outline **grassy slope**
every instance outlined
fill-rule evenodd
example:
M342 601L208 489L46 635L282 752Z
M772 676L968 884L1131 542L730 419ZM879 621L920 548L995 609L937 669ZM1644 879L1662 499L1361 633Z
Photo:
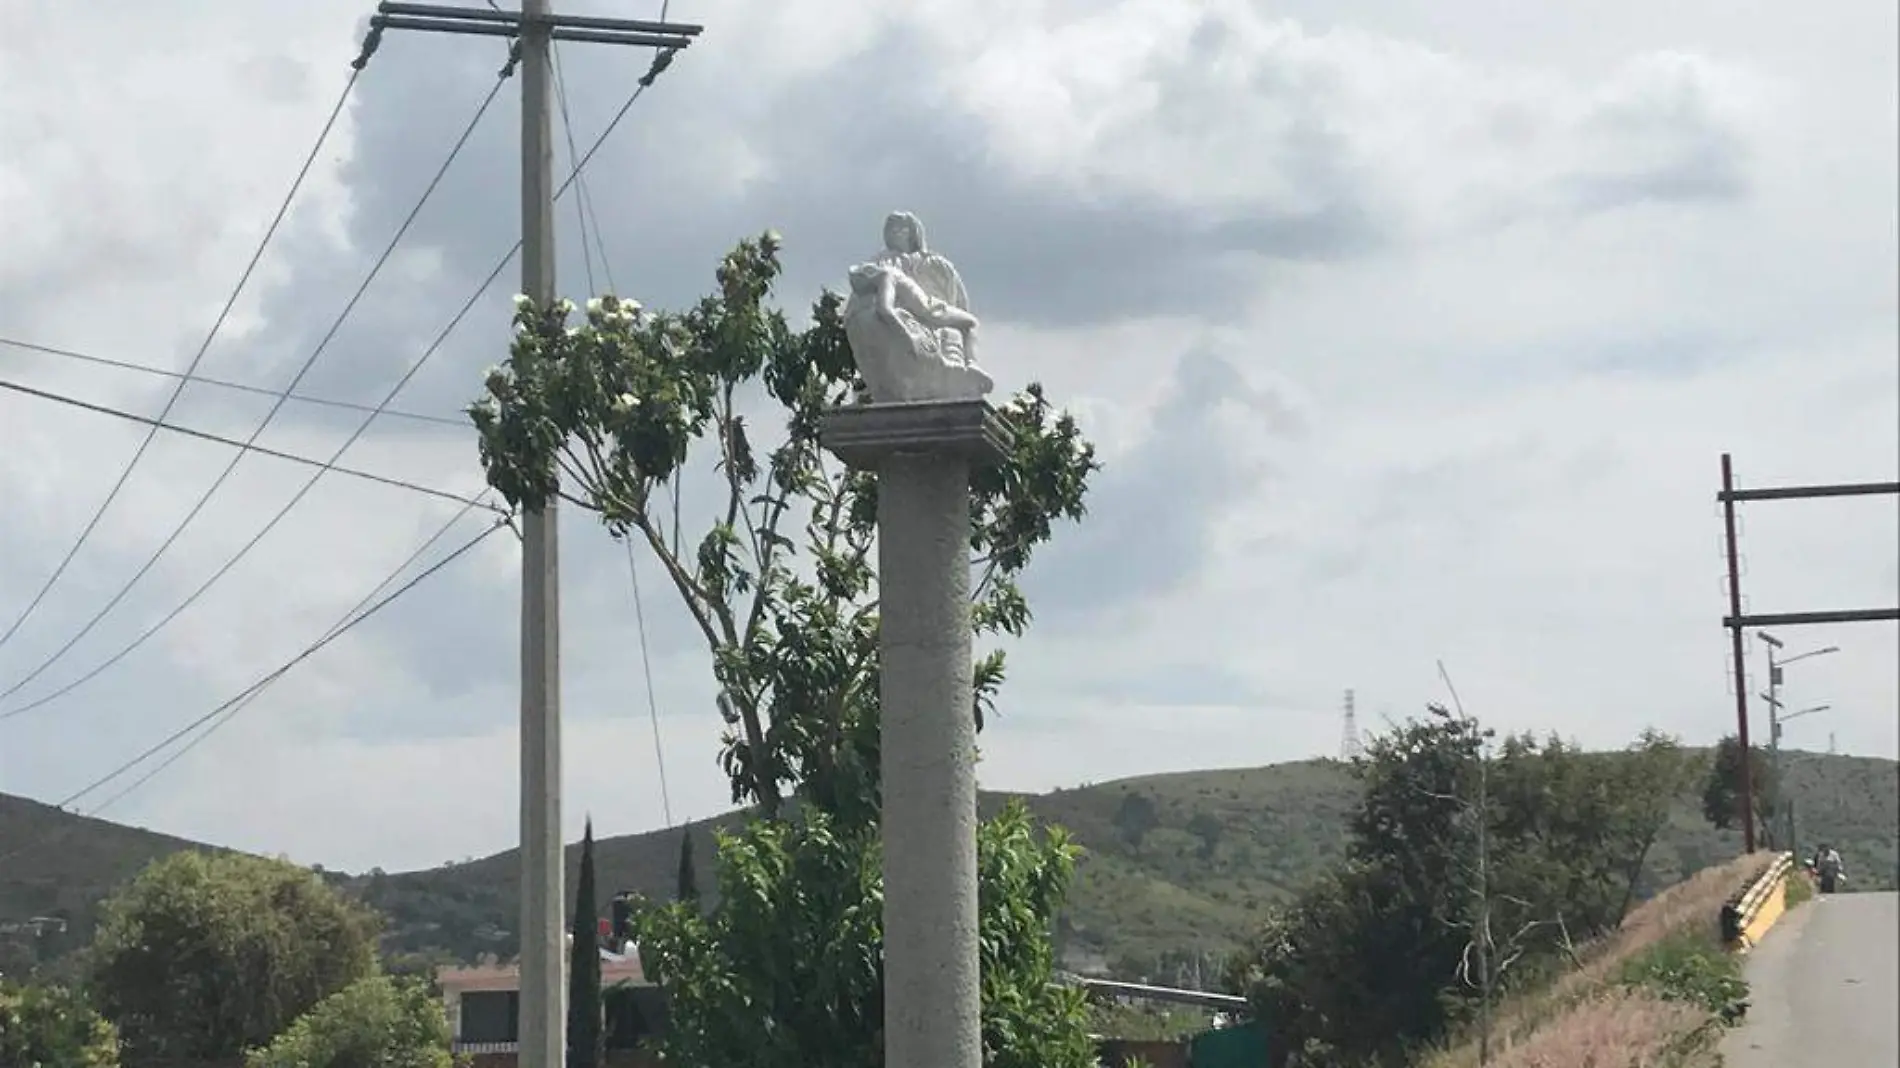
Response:
M1494 1017L1490 1064L1495 1068L1589 1068L1596 1065L1670 1065L1685 1068L1720 1065L1712 1050L1720 1031L1709 1007L1682 997L1700 990L1695 984L1657 986L1652 975L1658 962L1680 965L1685 954L1723 961L1718 970L1739 975L1739 967L1720 944L1718 914L1723 904L1768 866L1768 853L1715 865L1666 890L1630 913L1616 932L1581 949L1581 966L1563 973L1553 981L1505 995ZM1446 1050L1424 1055L1420 1068L1478 1068L1481 1059L1475 1040L1468 1038ZM1650 979L1639 978L1650 963Z
M1338 857L1355 790L1345 768L1327 760L1264 767L1155 776L1027 797L1038 817L1067 827L1088 851L1066 920L1073 961L1173 981L1177 975L1154 964L1157 958L1226 950L1266 905L1281 899ZM100 821L84 821L48 807L0 796L0 855L31 835L64 833L61 847L38 850L0 867L0 921L41 914L60 904L86 919L93 903L152 859L190 843ZM486 950L507 953L517 905L512 850L469 863L403 874L335 878L391 915L391 948L412 952L438 948L466 958ZM1804 833L1829 835L1848 857L1856 889L1895 885L1900 824L1900 764L1885 760L1789 753L1787 772ZM670 898L676 880L678 831L605 838L596 844L601 886ZM1651 857L1650 884L1662 886L1739 853L1738 836L1711 831L1685 809ZM1153 801L1159 825L1134 845L1116 828L1115 814L1131 791ZM696 823L701 889L712 889L710 830ZM1222 831L1210 852L1187 828L1197 813L1212 817ZM985 808L1000 804L1001 796L987 795Z

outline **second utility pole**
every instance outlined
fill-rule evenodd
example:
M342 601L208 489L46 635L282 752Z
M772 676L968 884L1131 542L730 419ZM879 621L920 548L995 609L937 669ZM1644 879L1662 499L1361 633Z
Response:
M566 1006L564 855L561 822L561 759L558 511L553 497L523 509L520 668L520 931L517 1063L524 1068L565 1068ZM408 29L514 38L521 82L521 220L522 292L540 309L552 306L556 291L554 202L560 191L553 182L553 41L569 40L632 45L663 50L640 86L648 86L670 56L691 43L700 26L551 13L549 0L523 0L521 11L384 1L372 21L366 56L386 29Z

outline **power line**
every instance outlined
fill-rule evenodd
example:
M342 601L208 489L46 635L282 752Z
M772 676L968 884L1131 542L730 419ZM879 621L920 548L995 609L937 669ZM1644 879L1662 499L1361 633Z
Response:
M604 244L604 235L585 177L577 170L575 176L577 218L579 222L584 267L591 296L597 294L593 265L594 252L597 252L610 292L619 292L613 276L611 261ZM550 49L553 56L556 93L571 163L578 157L563 69L559 61L559 51L558 47ZM593 244L590 251L588 231L590 220L593 232ZM661 21L666 18L663 11Z
M633 542L624 542L627 553L627 576L633 585L633 613L640 637L640 672L646 683L646 717L654 729L654 763L659 771L659 808L667 820L667 827L673 827L673 791L667 787L667 751L659 733L659 702L654 695L654 662L646 644L646 608L640 598L640 570L633 554ZM587 188L587 179L577 170L574 179L574 214L580 223L581 263L587 274L587 292L597 293L593 263L597 250L609 290L619 293L614 281L614 263L606 253L606 238ZM568 88L561 66L561 50L551 47L555 64L555 97L561 106L561 127L568 143L568 160L576 160L581 153L574 141L574 117L568 108ZM589 225L593 230L593 246L586 242Z
M296 506L330 467L317 471L265 526L178 606L110 657L67 685L9 713L22 714L72 692L125 658L182 613L235 566ZM329 459L331 466L342 457L447 341L522 248L523 241L518 237L419 356ZM661 51L633 90L552 196L557 200L582 176L585 168L635 104L669 64L674 51ZM11 695L29 680L24 680L0 694L0 701ZM512 54L510 66L503 68L503 77L512 70Z
M91 364L263 396L275 397L283 394L278 390L148 365L103 357L71 349L39 344L0 335L0 345L67 358ZM471 425L466 418L433 415L391 409L384 412L385 416L466 429ZM290 392L288 399L304 404L363 412L375 410L369 405Z
M290 208L333 129L361 73L361 66L353 70L265 232L211 328L186 367L185 375L193 374L223 326ZM0 647L4 646L43 602L92 535L105 514L124 487L156 436L158 428L152 426L120 473L112 488L82 529L80 535L20 614L0 636ZM160 420L167 417L183 392L185 383L182 379L174 388L159 415Z
M253 444L280 412L288 397L325 350L391 256L437 188L497 96L509 72L502 71L419 198L345 306L282 393L247 439L246 445ZM247 455L241 451L234 456L179 523L130 579L76 632L51 655L0 694L0 701L11 696L59 661L102 621L136 586L190 526ZM277 522L275 518L247 547L245 551ZM352 444L368 425L368 419L349 440ZM293 505L314 483L314 477L293 500ZM187 600L186 606L208 587L209 582ZM221 577L232 564L228 564L212 578ZM182 604L167 621L185 608ZM174 401L182 387L174 390Z
M0 379L0 389L134 422L186 436L310 467L326 468L332 472L457 503L475 504L470 498L393 477L379 475L355 469L328 465L309 457L242 442L205 431L176 424L53 392Z
M662 798L664 816L669 827L674 825L664 759L662 738L658 718L645 621L635 556L631 541L625 541L625 546L637 623L643 674L650 720L655 746L655 753Z
M563 66L560 62L560 53L557 45L551 41L549 49L557 99L571 165L579 156L570 113ZM576 211L580 226L584 273L586 277L590 296L596 292L593 252L587 238L586 186L584 180L577 183Z
M233 697L62 800L55 806L63 809L111 782L193 731L219 717L234 712L317 652L365 621L471 550L496 531L507 525L505 521L498 521L410 580L337 626L285 663L259 679ZM43 839L28 843L0 857L0 862L8 861L44 843Z
M669 828L674 825L664 754L664 745L659 724L641 591L635 555L631 542L624 542L636 619L646 697L655 750L655 756L664 817ZM591 225L593 240L592 249L597 251L610 291L618 292L612 273L611 260L605 247L604 234L584 177L577 169L575 179L577 216L583 253L583 261L590 293L597 291L594 278L593 255L589 245L589 230ZM570 159L578 156L564 78L557 49L551 48L554 59L555 88Z
M245 709L263 692L263 688L253 688L241 694L237 702L224 710L222 715L201 732L138 778L92 808L88 815L96 817L103 811L138 789L181 759ZM368 606L405 571L422 557L471 511L473 507L465 507L457 512L440 528L343 615L325 634L323 640L329 640L354 624L355 617ZM485 538L492 528L481 536Z

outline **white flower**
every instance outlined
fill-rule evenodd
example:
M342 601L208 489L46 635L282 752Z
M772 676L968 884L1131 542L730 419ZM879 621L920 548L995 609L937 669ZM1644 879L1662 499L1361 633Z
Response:
M586 308L589 316L594 316L599 314L603 311L604 303L601 297L596 297L590 299L587 303Z
M641 404L640 399L631 393L622 393L614 400L613 407L618 414L626 414Z
M570 299L562 298L555 302L555 307L558 312L563 315L573 314L575 307L574 303Z
M516 293L513 298L513 305L518 312L528 310L532 305L532 301L526 294Z

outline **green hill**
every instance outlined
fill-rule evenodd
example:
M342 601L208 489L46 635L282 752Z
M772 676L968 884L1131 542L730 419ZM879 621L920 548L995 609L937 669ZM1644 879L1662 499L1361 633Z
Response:
M1173 980L1199 956L1222 953L1250 928L1263 908L1284 898L1340 857L1356 790L1347 768L1329 760L1247 769L1194 772L1132 779L1025 797L1040 819L1067 827L1088 851L1062 929L1070 965ZM0 857L32 838L57 835L57 843L0 863L0 926L63 908L83 939L97 901L152 859L192 843L70 814L0 794ZM513 850L467 863L408 873L326 874L388 915L387 949L396 954L465 959L513 952L517 896ZM1832 840L1848 859L1856 890L1900 885L1900 764L1890 760L1789 752L1783 760L1804 841ZM602 839L596 843L600 886L669 898L676 879L679 830ZM1661 887L1739 852L1739 836L1712 830L1685 807L1651 855L1646 886ZM702 888L711 890L711 828L736 816L694 824ZM984 795L986 810L1001 805L1004 795Z

